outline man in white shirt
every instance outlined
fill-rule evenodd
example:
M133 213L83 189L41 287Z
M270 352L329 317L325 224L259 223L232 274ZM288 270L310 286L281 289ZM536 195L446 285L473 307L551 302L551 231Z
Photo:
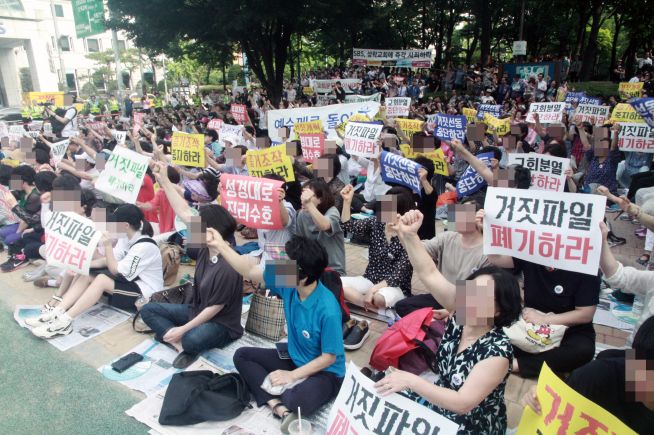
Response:
M77 110L73 107L69 107L61 117L61 112L59 109L57 110L60 114L55 113L50 107L46 107L44 113L49 117L54 119L64 126L61 131L60 136L64 138L67 138L75 136L78 134L77 127Z

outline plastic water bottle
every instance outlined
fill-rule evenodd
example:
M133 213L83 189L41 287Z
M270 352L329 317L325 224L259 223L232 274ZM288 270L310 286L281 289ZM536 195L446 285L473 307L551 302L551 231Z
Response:
M632 310L631 312L633 317L637 319L640 318L644 308L644 300L643 296L639 295L635 295L632 306Z

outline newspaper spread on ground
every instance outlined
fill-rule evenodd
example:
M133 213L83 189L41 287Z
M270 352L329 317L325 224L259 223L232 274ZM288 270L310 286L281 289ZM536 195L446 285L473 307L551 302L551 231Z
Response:
M119 382L127 387L144 393L148 396L155 394L160 390L167 387L170 382L173 375L181 370L173 368L172 363L177 355L177 352L165 345L152 339L145 340L129 351L124 354L126 355L133 352L144 356L143 360L121 373L114 371L111 366L112 363L120 358L120 357L97 369L107 379Z
M47 341L61 351L66 351L90 339L111 329L127 320L131 314L105 304L100 303L93 306L84 312L73 321L73 332L69 335L57 337ZM40 312L41 306L27 305L17 305L14 312L14 318L21 327L30 328L23 322L26 318L39 316Z
M627 331L633 331L637 318L632 315L631 307L611 300L605 297L600 297L600 301L594 314L593 323Z
M236 350L242 347L275 348L274 342L259 336L245 332L241 338L231 343L227 346L221 349L215 348L203 353L203 357L218 368L221 372L230 372L237 371L233 363L233 357Z

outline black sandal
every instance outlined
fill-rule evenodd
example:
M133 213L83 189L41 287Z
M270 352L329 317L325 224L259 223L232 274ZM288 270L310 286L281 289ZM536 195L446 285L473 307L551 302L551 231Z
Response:
M277 413L277 408L281 406L286 406L281 402L272 407L272 412L274 417L280 420L283 420L287 415L291 413L291 411L287 409L281 416Z

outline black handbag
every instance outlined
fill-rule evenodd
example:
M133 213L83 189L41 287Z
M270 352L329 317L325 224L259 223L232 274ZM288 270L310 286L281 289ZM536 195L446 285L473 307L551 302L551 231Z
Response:
M194 288L194 283L192 280L180 285L154 293L153 293L147 302L167 303L174 304L188 304L192 301ZM140 311L143 306L137 306L137 312L133 318L132 323L133 331L141 333L150 333L153 331L149 329L138 328L136 324L141 315ZM142 322L139 323L142 327Z
M187 371L174 374L167 389L159 417L159 423L163 425L190 425L206 421L223 421L230 420L238 416L246 408L251 408L249 390L240 375L236 373L229 373L221 375L210 371Z

